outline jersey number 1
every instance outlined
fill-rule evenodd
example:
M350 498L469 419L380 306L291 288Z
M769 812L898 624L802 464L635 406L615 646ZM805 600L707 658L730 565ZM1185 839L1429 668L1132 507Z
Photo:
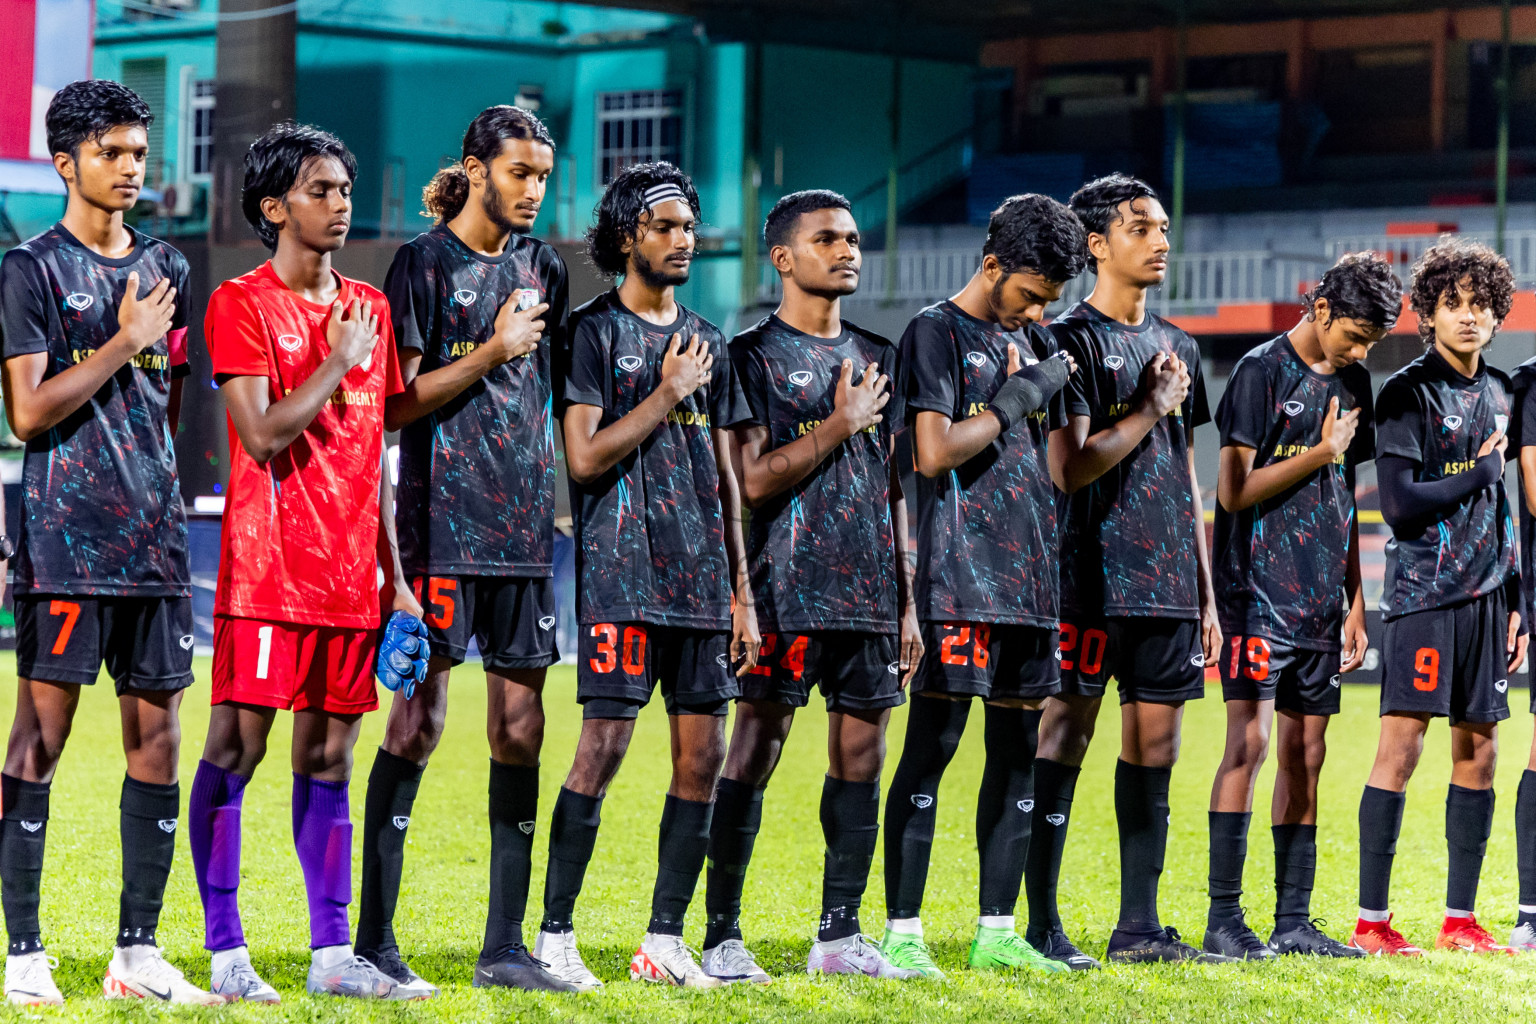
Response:
M256 679L266 680L268 678L271 648L274 627L270 624L259 627L257 631L259 643L256 671Z

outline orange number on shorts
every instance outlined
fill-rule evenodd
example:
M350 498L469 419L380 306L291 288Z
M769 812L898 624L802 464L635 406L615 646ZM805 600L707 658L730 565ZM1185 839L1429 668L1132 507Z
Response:
M627 675L639 676L644 674L645 653L648 636L644 630L633 626L625 626L623 638L623 669Z
M1440 657L1438 650L1433 648L1421 648L1416 652L1414 662L1416 671L1421 674L1413 677L1413 685L1418 691L1431 692L1437 688Z
M1093 676L1101 671L1107 646L1107 632L1097 629L1089 629L1084 632L1080 665L1080 671Z
M771 669L767 663L768 658L772 655L777 646L778 634L772 633L763 634L758 654L757 664L749 669L749 673L759 675L771 675Z
M972 656L974 665L979 668L986 668L990 658L989 646L990 636L990 624L976 623L974 627L975 637Z
M941 641L941 650L940 659L943 664L964 666L970 663L965 653L956 651L956 647L962 647L970 642L971 632L970 626L950 623L945 623L945 629L952 632Z
M450 628L454 619L455 603L448 593L457 589L457 580L448 578L430 577L428 587L428 603L441 610L431 611L426 615L425 620L429 625L440 628Z
M58 600L53 600L50 604L50 614L56 616L63 616L64 620L57 639L51 650L52 655L60 655L64 653L80 612L80 607L78 603Z
M1069 671L1074 669L1074 663L1068 656L1076 649L1079 633L1077 627L1071 623L1062 622L1059 627L1060 635L1059 650L1061 669Z
M782 668L789 669L792 673L795 680L800 681L803 675L805 652L808 646L808 637L804 635L797 635L786 650L780 664Z
M1260 637L1248 637L1246 647L1248 666L1244 669L1244 673L1250 680L1261 681L1267 679L1269 672L1269 662L1271 651L1268 641Z
M603 674L613 671L617 664L617 651L618 629L613 623L600 623L592 626L590 635L598 640L597 651L602 660L597 657L589 658L589 666L592 671Z

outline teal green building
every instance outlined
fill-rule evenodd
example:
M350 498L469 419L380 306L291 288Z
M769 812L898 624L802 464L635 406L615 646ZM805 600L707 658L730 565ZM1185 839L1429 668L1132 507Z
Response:
M964 174L974 113L975 51L899 61L873 51L712 37L701 22L653 12L514 0L446 0L429 6L400 0L303 0L298 4L296 116L338 133L359 157L353 238L396 241L428 227L419 203L420 189L440 167L458 158L463 127L485 105L514 102L537 109L558 142L557 163L537 232L552 239L579 239L608 177L627 162L663 158L675 161L694 177L703 205L702 254L682 298L729 329L755 294L761 215L777 196L805 187L833 188L856 198L861 222L877 241L882 235L890 170L905 167L902 200L905 210ZM122 81L144 94L156 111L149 179L166 197L145 227L173 237L205 235L215 100L217 7L215 0L101 0L97 5L93 74ZM12 197L8 208L22 238L57 216L59 200Z

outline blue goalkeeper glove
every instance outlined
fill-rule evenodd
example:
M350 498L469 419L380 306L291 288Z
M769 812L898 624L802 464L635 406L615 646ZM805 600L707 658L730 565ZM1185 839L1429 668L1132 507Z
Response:
M402 691L407 700L411 698L417 685L424 680L427 669L429 650L426 628L422 620L404 611L397 610L389 618L380 644L376 666L377 679L390 691Z

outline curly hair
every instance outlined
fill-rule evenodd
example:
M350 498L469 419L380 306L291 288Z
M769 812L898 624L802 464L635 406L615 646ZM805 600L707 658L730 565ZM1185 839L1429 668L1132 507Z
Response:
M1390 329L1395 325L1401 310L1403 288L1400 280L1385 259L1373 252L1347 253L1324 273L1316 286L1303 295L1306 319L1314 320L1316 302L1320 297L1328 301L1330 319L1341 318L1351 319L1376 329Z
M154 120L151 108L136 92L117 82L109 80L84 80L70 83L56 92L50 102L45 115L46 139L50 154L66 153L77 160L80 144L85 141L97 142L114 128L137 125L147 130Z
M822 189L812 189L787 194L776 202L766 217L763 232L764 241L768 248L787 244L797 221L802 214L823 210L839 209L851 212L851 204L845 196L834 191Z
M690 178L668 161L631 165L618 173L606 190L594 210L595 221L585 234L588 259L603 276L615 277L625 273L628 261L622 247L626 241L633 241L638 233L640 218L646 211L644 196L647 190L661 184L674 184L680 189L696 219L701 215L697 192Z
M1145 198L1158 199L1157 193L1149 184L1137 178L1118 172L1091 181L1080 187L1070 198L1068 205L1080 220L1086 233L1107 236L1110 226L1124 218L1118 207L1123 203ZM1097 273L1097 261L1089 253L1087 263Z
M553 152L556 146L545 124L533 113L523 108L504 104L486 108L472 120L463 138L461 160L438 171L422 191L423 213L440 224L452 219L460 213L469 195L469 180L462 161L472 157L487 165L500 153L502 145L508 139L522 139L545 145Z
M274 125L250 145L244 160L244 177L241 201L243 215L270 251L277 248L278 228L262 213L261 204L265 198L283 198L298 182L306 162L313 157L334 157L342 163L350 180L357 179L357 163L352 153L338 137L317 127L286 121Z
M1427 346L1433 343L1434 333L1433 318L1442 298L1454 298L1463 281L1470 286L1473 304L1493 312L1498 324L1502 324L1512 307L1515 283L1511 268L1503 256L1484 244L1443 234L1438 242L1423 253L1413 266L1410 305L1417 315L1419 334Z
M996 257L1005 277L1023 271L1037 274L1051 283L1064 283L1078 276L1084 269L1088 259L1086 236L1082 222L1068 207L1049 197L1037 194L1011 196L991 214L982 253Z

